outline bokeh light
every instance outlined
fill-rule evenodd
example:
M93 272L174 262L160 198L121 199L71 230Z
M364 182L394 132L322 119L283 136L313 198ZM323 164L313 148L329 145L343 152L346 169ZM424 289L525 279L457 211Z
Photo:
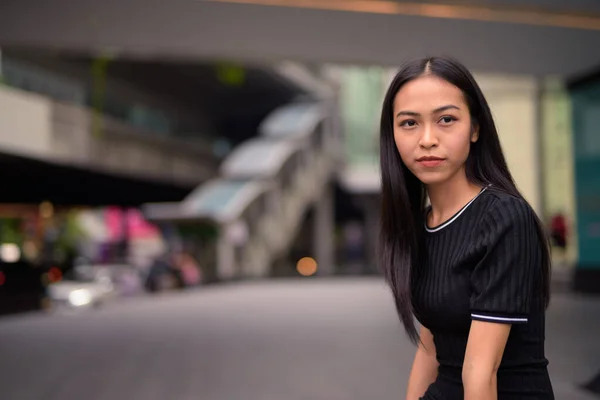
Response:
M3 262L10 263L14 263L20 260L21 254L20 248L16 244L12 243L6 243L1 245L0 246L0 258Z
M56 282L60 281L62 278L62 273L60 269L56 267L53 267L49 270L48 275L49 281L53 283Z
M45 219L51 218L54 214L54 206L49 202L45 201L40 204L39 208L40 216Z
M310 276L314 275L317 271L317 263L315 259L311 257L302 257L297 263L296 267L299 274L303 276Z

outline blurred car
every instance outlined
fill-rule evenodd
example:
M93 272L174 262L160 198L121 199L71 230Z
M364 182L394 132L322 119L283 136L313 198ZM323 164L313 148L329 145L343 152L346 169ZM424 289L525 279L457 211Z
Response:
M62 309L84 309L98 307L113 299L117 296L116 286L113 279L113 269L106 266L101 266L88 265L75 267L71 274L65 276L64 280L50 284L47 289L47 293L51 303L51 308L56 311Z

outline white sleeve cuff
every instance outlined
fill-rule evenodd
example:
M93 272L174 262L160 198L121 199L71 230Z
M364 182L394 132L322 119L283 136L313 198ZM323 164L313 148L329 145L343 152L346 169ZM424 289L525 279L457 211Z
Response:
M488 315L477 313L472 313L471 316L472 319L487 322L507 323L510 324L527 323L529 318L523 317L512 317L496 316Z

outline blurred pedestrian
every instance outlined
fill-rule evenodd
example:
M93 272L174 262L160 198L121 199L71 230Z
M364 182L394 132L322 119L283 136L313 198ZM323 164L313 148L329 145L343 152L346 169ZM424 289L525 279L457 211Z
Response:
M565 216L561 213L556 213L558 214L553 215L551 221L551 236L553 245L559 248L564 250L567 245L567 225Z
M196 261L189 253L185 252L181 252L175 256L175 262L176 266L180 273L184 286L189 287L196 286L201 283L201 271L200 267Z

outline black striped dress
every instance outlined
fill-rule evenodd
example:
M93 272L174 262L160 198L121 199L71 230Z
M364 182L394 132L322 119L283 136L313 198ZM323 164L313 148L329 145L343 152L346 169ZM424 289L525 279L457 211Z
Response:
M554 398L547 370L548 362L544 353L545 312L542 295L541 247L534 220L534 212L525 201L488 187L446 222L438 227L426 227L424 253L420 264L413 274L413 298L415 317L432 332L439 364L438 377L425 394L423 399L463 400L462 368L471 321L478 320L496 323L512 324L511 330L497 376L498 400L534 399L545 400Z

